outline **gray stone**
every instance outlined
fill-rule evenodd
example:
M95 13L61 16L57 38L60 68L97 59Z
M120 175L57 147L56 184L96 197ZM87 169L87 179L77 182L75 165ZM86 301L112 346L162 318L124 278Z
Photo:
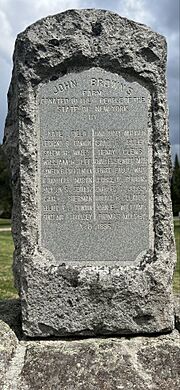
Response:
M4 385L3 390L44 390L55 389L72 390L85 389L89 390L102 389L113 390L117 389L140 390L178 390L180 383L180 367L179 363L180 351L180 337L177 331L173 331L171 335L161 336L148 338L144 337L139 337L128 340L123 338L118 339L113 338L64 341L21 341L18 345L10 363L0 383Z
M5 131L4 146L10 161L12 172L14 205L13 212L13 232L15 245L14 272L21 299L23 327L24 333L31 337L48 336L151 333L169 331L174 328L174 315L172 291L172 279L175 261L175 250L169 185L170 161L168 133L165 72L166 64L166 43L163 37L144 26L128 20L108 11L96 10L71 10L54 16L50 16L35 23L18 36L14 56L14 68L9 93L9 109Z
M15 351L18 344L18 340L13 332L8 325L8 324L3 321L0 320L0 389L4 389L4 384L6 373L9 367L14 351Z
M17 310L17 304L15 300L8 306L5 301L3 311L4 321L0 321L0 389L7 390L44 390L55 389L72 390L85 389L89 390L98 389L147 390L164 390L169 389L174 390L179 388L180 382L180 366L179 362L180 352L180 335L177 330L165 335L160 335L155 337L109 338L102 338L79 340L56 340L26 341L22 339L18 340L8 324L9 318L13 318L13 312ZM16 330L19 326L19 319L15 317L13 325Z
M136 82L128 81L116 74L95 67L77 73L73 72L47 84L41 88L39 100L40 144L39 152L40 156L39 184L40 188L40 225L41 246L49 251L59 263L66 262L86 262L107 264L112 262L130 264L148 251L153 248L153 225L149 226L153 207L153 196L149 189L152 185L152 164L148 157L153 153L149 146L152 130L148 126L148 107L150 103L150 94L145 87Z
M38 343L29 342L27 345L25 360L18 389L36 390L43 389L60 389L67 390L86 389L90 390L101 389L113 390L117 389L126 390L151 390L176 390L180 385L180 366L179 362L180 354L180 338L177 331L170 336L165 336L157 338L140 338L128 340L124 339L96 339L73 341L59 341L54 342L50 341L43 341Z

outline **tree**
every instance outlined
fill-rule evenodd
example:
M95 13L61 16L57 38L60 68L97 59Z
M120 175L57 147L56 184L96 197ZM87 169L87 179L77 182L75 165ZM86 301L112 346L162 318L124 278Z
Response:
M177 154L176 154L174 163L172 179L171 180L171 192L173 211L173 215L177 216L180 211L180 165Z
M10 174L8 165L8 161L2 148L2 145L0 145L0 216L3 218L10 218L11 216L12 202L12 193L10 183Z

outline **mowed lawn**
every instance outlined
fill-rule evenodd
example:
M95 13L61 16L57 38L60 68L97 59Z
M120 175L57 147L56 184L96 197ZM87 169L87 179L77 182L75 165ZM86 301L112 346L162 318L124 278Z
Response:
M5 221L0 220L0 299L12 298L17 297L17 293L13 285L12 264L12 259L14 247L12 238L11 231L1 231L2 228L6 228L10 227L9 221L3 220Z
M11 222L9 219L2 219L1 217L0 222L0 229L3 228L7 228L8 227L9 229Z
M6 228L10 227L10 220L4 220L0 219L0 299L14 298L17 297L17 293L13 285L12 265L13 249L14 249L11 231L1 231L2 228ZM180 220L174 221L175 229L176 246L177 250L178 259L174 276L174 290L176 293L180 293Z

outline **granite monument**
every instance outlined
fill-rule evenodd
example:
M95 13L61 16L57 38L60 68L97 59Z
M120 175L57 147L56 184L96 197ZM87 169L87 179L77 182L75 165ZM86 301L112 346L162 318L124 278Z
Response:
M14 55L14 67L9 93L9 109L5 128L4 146L11 163L13 190L13 232L15 245L14 260L14 273L21 300L23 329L24 334L31 337L63 336L118 335L166 332L174 329L174 311L172 295L172 279L175 262L175 252L170 194L170 161L166 93L166 43L164 38L147 27L121 17L108 11L98 10L72 10L42 19L29 27L17 37Z

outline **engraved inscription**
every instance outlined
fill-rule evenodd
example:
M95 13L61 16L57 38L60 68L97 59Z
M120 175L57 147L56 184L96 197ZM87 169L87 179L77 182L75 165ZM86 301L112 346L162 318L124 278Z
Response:
M129 82L119 75L108 72L98 68L94 68L77 73L71 73L41 87L38 98L39 110L39 212L41 221L40 228L40 245L51 252L57 261L130 262L134 261L138 256L149 248L149 204L151 200L149 196L149 145L148 108L150 104L150 95L147 89L134 80Z

